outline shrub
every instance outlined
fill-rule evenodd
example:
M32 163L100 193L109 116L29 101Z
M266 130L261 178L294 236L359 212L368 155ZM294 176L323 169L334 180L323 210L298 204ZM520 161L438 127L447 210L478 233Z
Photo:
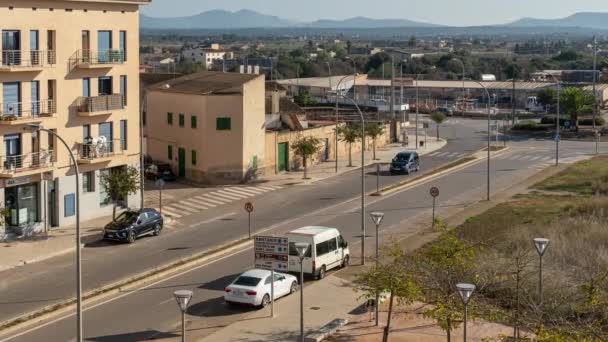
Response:
M584 126L592 126L593 124L593 118L591 117L586 117L579 119L579 125ZM602 119L604 118L598 116L595 120L595 124L598 126L602 126L606 124L605 119Z
M520 122L515 125L514 125L512 129L518 131L544 131L548 129L548 127L540 124L534 121L529 120L525 120Z

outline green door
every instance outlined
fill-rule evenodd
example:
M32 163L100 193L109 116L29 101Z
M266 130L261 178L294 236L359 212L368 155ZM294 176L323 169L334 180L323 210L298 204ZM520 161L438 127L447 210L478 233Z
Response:
M279 172L288 170L287 169L288 159L288 143L279 143L278 146L278 170Z
M185 171L185 167L186 163L185 159L186 152L185 154L185 149L181 148L179 148L178 151L178 171L179 177L185 177L186 173Z

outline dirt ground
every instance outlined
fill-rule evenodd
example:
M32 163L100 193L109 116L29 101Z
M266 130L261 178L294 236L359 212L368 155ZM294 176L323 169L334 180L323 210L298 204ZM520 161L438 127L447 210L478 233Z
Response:
M423 317L420 309L424 304L418 303L408 307L398 307L392 319L389 342L443 342L447 341L446 333L439 328L432 320ZM373 342L382 341L382 330L386 323L387 309L386 303L380 306L380 326L375 328L373 318L370 322L370 314L363 308L351 313L350 323L341 329L328 340L334 342ZM467 341L500 341L500 335L507 336L513 332L512 327L483 321L469 321L467 331ZM452 341L461 341L463 337L462 324L452 332Z

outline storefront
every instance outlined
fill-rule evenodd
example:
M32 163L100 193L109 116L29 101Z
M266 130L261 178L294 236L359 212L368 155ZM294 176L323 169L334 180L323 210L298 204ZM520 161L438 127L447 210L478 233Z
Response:
M40 186L40 182L31 182L30 177L23 177L7 180L5 181L4 198L5 207L7 211L7 215L6 219L7 225L11 228L22 228L31 226L41 221L39 196Z

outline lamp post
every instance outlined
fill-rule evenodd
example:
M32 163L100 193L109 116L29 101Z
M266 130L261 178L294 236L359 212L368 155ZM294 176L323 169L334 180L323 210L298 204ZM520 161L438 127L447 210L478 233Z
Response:
M488 118L487 125L488 132L487 139L487 195L486 197L487 201L490 201L490 173L491 141L491 110L488 104L487 109ZM490 101L490 95L488 90L481 82L477 81L473 81L482 87L488 97L488 101Z
M466 69L464 63L461 59L455 58L454 58L451 60L457 61L461 64L462 68L462 82L463 102L463 106L465 105L465 77ZM463 110L462 114L464 114L465 109L463 107Z
M550 241L545 238L536 238L532 240L539 255L539 280L538 289L539 301L539 305L543 305L543 278L542 274L543 266L543 256L548 246Z
M188 306L193 294L193 292L189 290L179 290L174 292L174 296L182 314L182 342L186 341L185 317Z
M336 87L336 92L335 115L335 143L336 149L335 154L335 171L337 174L339 170L338 163L338 151L339 139L338 135L339 121L339 103L338 99L339 99L338 93L340 90L341 83L347 78L352 76L348 75L341 78ZM330 92L332 91L331 86L331 75L330 78ZM356 79L356 75L352 75L354 81ZM354 83L353 84L353 94L355 94Z
M553 79L556 84L557 92L557 102L556 125L556 131L555 140L556 146L555 153L556 151L555 158L555 165L558 166L559 164L559 159L560 127L560 105L561 85L560 83L555 76L549 73L546 75L548 75Z
M297 251L299 259L300 265L300 342L304 342L304 291L303 260L305 256L306 252L309 247L309 243L295 243L295 247Z
M379 261L379 227L384 217L384 213L380 212L371 212L370 215L376 227L375 246L376 267L378 267ZM379 304L379 294L380 293L376 292L375 305L375 325L378 326L379 324L378 310Z
M469 301L476 287L472 284L462 283L455 285L460 296L464 306L463 335L463 341L466 342L467 340L467 327L468 305Z
M82 312L82 276L81 272L82 268L81 247L80 215L79 195L80 191L79 182L79 168L72 150L70 148L64 139L53 131L42 127L41 125L33 124L27 124L23 129L31 132L40 131L44 131L56 137L64 145L68 152L74 168L75 184L75 200L76 222L76 288L77 310L76 317L77 315L77 342L81 342L83 337Z

